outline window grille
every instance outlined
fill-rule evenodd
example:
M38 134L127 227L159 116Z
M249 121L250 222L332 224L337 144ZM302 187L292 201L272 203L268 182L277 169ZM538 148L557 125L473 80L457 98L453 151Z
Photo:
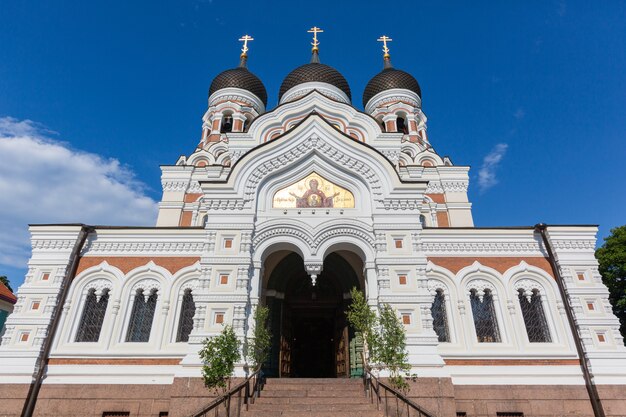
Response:
M449 332L447 318L445 302L445 296L442 290L438 289L436 292L434 300L431 307L431 314L433 318L433 326L434 330L438 336L439 342L450 342Z
M86 298L84 308L76 337L76 342L98 342L108 303L109 297L108 289L101 295L100 300L98 300L94 289L90 289Z
M188 342L190 334L193 328L193 320L195 313L196 308L191 290L185 290L182 301L181 310L176 341L179 342Z
M466 417L467 415L467 413L465 412L457 412L456 415L458 417Z
M524 289L520 289L518 293L518 297L528 337L530 343L542 343L551 342L551 338L549 329L544 312L542 304L541 296L537 290L534 289L529 300L524 293Z
M170 414L166 411L163 411L159 413L159 417L168 417L169 415Z
M144 289L139 289L136 294L130 319L126 342L148 342L150 337L151 328L157 301L157 297L156 290L153 290L147 299L144 298Z
M130 412L117 412L113 411L115 412L104 412L102 413L102 417L121 417L130 416Z
M493 296L489 290L484 291L483 299L481 300L476 290L472 289L470 296L473 318L478 342L501 342L500 337L497 320L494 307Z
M524 413L522 412L498 412L497 411L496 416L501 417L524 417Z

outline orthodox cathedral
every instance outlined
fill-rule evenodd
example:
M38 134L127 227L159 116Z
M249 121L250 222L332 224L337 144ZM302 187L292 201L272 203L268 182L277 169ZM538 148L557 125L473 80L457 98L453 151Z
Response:
M155 227L60 224L30 225L32 257L0 344L0 416L187 416L207 402L209 394L202 384L199 353L203 341L221 332L230 323L242 341L252 333L255 306L269 306L272 347L263 371L269 379L358 378L363 374L362 341L346 323L351 288L361 289L371 307L390 304L405 327L411 372L418 379L408 395L433 416L626 416L626 350L594 257L597 226L540 224L526 227L474 227L468 194L469 166L456 165L436 152L436 139L428 136L420 86L412 74L392 66L386 35L380 38L384 52L382 69L369 81L362 95L363 112L355 107L353 93L345 76L320 60L318 34L323 31L315 26L310 61L288 73L281 85L276 108L267 109L268 95L263 83L248 67L248 44L253 38L244 35L239 66L220 73L211 83L199 141L193 152L162 166L162 198ZM248 368L243 361L236 366L236 376L245 376Z

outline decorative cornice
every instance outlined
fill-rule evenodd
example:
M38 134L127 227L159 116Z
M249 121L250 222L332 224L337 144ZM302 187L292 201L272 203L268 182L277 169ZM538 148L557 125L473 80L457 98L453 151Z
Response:
M187 190L187 187L189 183L188 181L162 181L162 185L163 191L172 192L183 192Z
M453 242L448 241L446 242L421 242L421 249L427 256L444 255L451 255L460 256L470 254L486 254L490 255L509 254L513 253L520 254L541 254L541 249L537 242L463 242L459 241Z
M89 256L101 253L123 253L126 255L135 255L139 253L160 254L166 253L171 254L175 254L189 256L199 255L205 251L206 242L183 242L161 241L154 242L126 241L94 241L89 244L88 249Z
M429 194L441 194L445 192L467 192L469 184L469 181L430 181L427 188L426 193Z
M389 198L385 199L379 199L375 200L380 208L384 208L386 210L419 210L421 206L421 199L398 199Z
M32 241L32 249L37 250L63 250L72 249L75 243L75 240L64 240L60 239L46 240L37 239Z
M225 199L217 198L213 199L207 198L202 198L202 208L206 210L240 210L244 209L247 201L242 199Z
M567 239L565 240L551 240L552 245L557 251L562 250L569 251L567 250L586 251L595 251L595 241L590 239L580 240L573 240Z

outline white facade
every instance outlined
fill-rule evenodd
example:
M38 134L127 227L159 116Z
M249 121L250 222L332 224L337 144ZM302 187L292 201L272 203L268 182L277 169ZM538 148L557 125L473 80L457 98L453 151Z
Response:
M541 239L532 228L474 228L467 194L469 168L439 157L426 138L426 122L419 97L395 89L375 96L367 106L368 115L353 108L343 93L327 83L323 86L303 84L303 90L291 89L277 108L266 113L262 103L247 91L236 89L212 95L204 118L205 136L195 152L162 169L163 196L155 228L95 227L82 251L80 265L61 310L60 324L53 345L45 383L171 384L176 376L199 376L200 364L197 353L203 340L221 331L220 316L243 338L250 330L252 309L258 304L281 295L267 288L270 277L281 255L295 251L302 259L306 272L313 278L323 273L325 257L338 252L351 264L371 306L388 303L406 318L407 341L412 371L420 376L449 377L458 385L584 384L579 359L561 295ZM574 312L577 327L596 384L626 384L626 350L594 257L596 226L548 226L548 233ZM19 289L15 311L9 318L0 349L0 383L26 383L30 382L80 227L75 225L31 226L33 252L25 282ZM354 194L354 208L275 208L274 193L314 173ZM133 303L138 290L159 295L148 342L126 342ZM98 342L76 342L77 330L90 289L99 297L108 291L109 299ZM469 296L471 292L492 294L500 342L478 342ZM519 290L540 295L551 342L530 343L518 299ZM189 342L176 342L184 290L192 290L196 312ZM450 342L439 342L433 327L431 308L437 289L444 293ZM227 108L240 122L254 117L246 132L219 133L219 121ZM382 132L380 122L392 126L399 114L409 122L409 133ZM34 311L28 308L36 298L45 307ZM218 141L209 140L209 134L219 134Z

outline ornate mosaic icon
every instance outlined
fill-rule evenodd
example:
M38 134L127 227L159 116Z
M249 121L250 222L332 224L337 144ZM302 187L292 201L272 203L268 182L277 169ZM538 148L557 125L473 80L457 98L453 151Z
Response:
M287 187L280 190L274 195L272 207L277 208L354 208L354 197L351 192L333 183L314 172L303 179Z

